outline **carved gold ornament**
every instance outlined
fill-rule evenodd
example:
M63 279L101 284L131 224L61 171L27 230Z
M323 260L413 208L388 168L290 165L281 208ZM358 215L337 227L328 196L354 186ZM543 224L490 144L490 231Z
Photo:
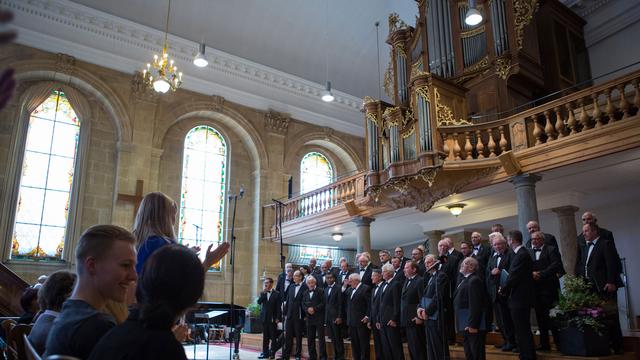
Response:
M366 119L372 121L376 126L380 126L379 119L377 119L376 115L370 112L367 112L366 115Z
M436 118L438 127L443 126L452 126L473 125L473 123L463 119L455 119L452 111L449 107L445 105L440 103L440 95L437 89L438 88L434 88L434 96L436 104Z
M419 171L419 172L415 177L415 178L423 181L428 184L429 187L433 187L432 186L435 181L435 178L438 172L436 169L432 168L427 168L429 169L423 169Z
M489 61L488 56L486 56L477 62L464 69L463 73L469 73L474 72L480 70L489 66Z
M521 50L523 46L523 37L524 27L530 23L532 19L534 14L538 8L538 0L514 0L514 11L516 36L517 50Z
M412 80L417 77L420 76L424 75L428 75L429 73L428 71L424 71L421 69L423 66L422 59L419 59L417 62L412 65L411 69L410 80Z
M410 130L402 134L402 138L405 139L409 137L415 133L415 124L411 126Z
M393 69L391 61L390 61L384 74L384 87L385 93L388 97L393 98Z
M508 77L510 73L512 67L510 58L506 58L502 57L504 58L497 58L495 62L495 72L501 79L506 80Z
M389 29L389 34L391 34L399 30L408 28L407 24L403 21L402 21L397 13L394 12L389 15L388 19Z
M376 100L369 96L365 96L363 99L363 103L364 105L374 102L376 102Z
M414 114L411 108L408 108L406 112L404 118L403 125L405 125L414 121Z
M430 101L429 89L426 85L415 90L416 94L423 97L426 101Z

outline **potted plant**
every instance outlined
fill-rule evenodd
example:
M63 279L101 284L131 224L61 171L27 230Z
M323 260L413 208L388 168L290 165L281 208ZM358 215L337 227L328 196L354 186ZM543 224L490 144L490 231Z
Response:
M558 305L552 309L550 315L556 322L559 328L558 339L558 350L565 355L586 356L601 356L610 354L608 333L604 323L605 317L602 301L587 282L582 278L571 276L566 276L564 282L564 291L560 294Z
M262 324L260 320L261 305L257 303L257 296L253 302L249 304L246 308L246 313L245 311L246 318L245 322L244 331L248 333L262 333Z

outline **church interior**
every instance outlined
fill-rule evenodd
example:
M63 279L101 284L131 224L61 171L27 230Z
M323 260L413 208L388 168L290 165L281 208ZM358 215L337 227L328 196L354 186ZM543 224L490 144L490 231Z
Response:
M544 234L554 234L567 276L576 275L585 212L595 215L598 226L613 232L621 266L616 297L618 319L624 336L624 352L601 359L640 359L640 260L639 226L640 132L640 3L634 0L411 0L290 1L118 0L0 0L0 34L15 33L15 38L0 45L0 73L12 68L13 86L0 115L0 316L6 319L21 316L20 296L43 275L77 268L75 250L84 231L96 224L112 224L133 231L143 195L161 191L175 202L175 241L203 248L229 242L233 250L206 271L199 307L208 311L233 304L244 310L254 308L266 278L278 279L288 262L297 267L332 260L338 272L342 257L350 269L359 269L359 254L368 253L373 266L381 267L379 252L401 249L408 258L420 244L425 254L442 255L438 243L448 237L458 251L477 232L488 247L495 223L529 237L528 223L535 220ZM262 349L262 335L251 334L246 325L239 344L253 359ZM516 359L492 347L500 336L487 334L487 359ZM451 359L470 359L462 345L451 345ZM203 349L186 343L186 357L204 359ZM557 351L537 354L540 359L566 358ZM472 9L481 17L473 26L466 20ZM245 323L257 315L247 310ZM354 356L350 344L345 357ZM303 356L314 360L305 347Z

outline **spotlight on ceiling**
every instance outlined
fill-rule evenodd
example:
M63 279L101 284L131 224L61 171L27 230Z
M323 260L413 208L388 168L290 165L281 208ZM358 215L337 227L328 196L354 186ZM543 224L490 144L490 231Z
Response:
M447 205L447 207L452 215L456 216L456 217L460 215L462 213L463 209L466 205L467 204L461 203L457 203L455 204Z
M333 240L337 242L341 241L343 237L343 234L341 233L333 233L332 236Z
M322 92L322 100L326 102L332 102L335 98L331 90L331 82L329 81L327 81L327 83L325 91Z
M193 61L194 65L198 67L205 67L208 65L208 61L205 57L205 45L203 42L199 47L199 51L198 53L195 57Z
M476 0L469 0L468 5L469 3L467 14L466 12L465 19L465 23L470 26L473 26L477 25L482 22L483 18L481 13L477 10L476 5Z

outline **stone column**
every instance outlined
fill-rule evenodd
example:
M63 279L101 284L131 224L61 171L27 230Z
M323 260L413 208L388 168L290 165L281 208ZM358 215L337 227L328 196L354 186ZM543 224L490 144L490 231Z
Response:
M425 239L429 239L428 248L427 250L429 254L432 254L437 255L438 253L438 246L437 248L438 243L442 238L445 232L441 230L434 230L430 231L424 231Z
M357 253L367 252L371 252L371 247L370 224L376 219L369 217L357 216L351 219L356 224L358 228L357 249Z
M551 210L558 215L559 227L559 233L557 237L559 249L562 256L562 260L565 271L569 274L573 275L577 254L577 246L576 242L577 236L577 228L575 218L575 214L579 209L578 207L570 205L554 208Z
M538 221L538 215L535 188L535 183L541 179L540 176L533 174L521 174L514 177L509 181L515 185L517 203L518 225L519 230L521 231L525 242L528 237L528 233L526 225L530 220Z

